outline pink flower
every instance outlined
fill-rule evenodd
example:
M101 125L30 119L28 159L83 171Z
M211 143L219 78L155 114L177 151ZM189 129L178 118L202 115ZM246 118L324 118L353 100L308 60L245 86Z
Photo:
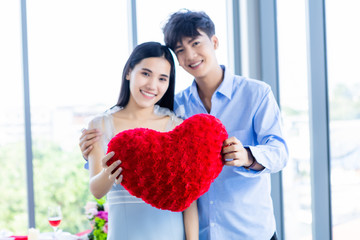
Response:
M98 212L99 211L95 208L93 208L89 209L86 213L86 215L88 219L93 219L96 215L97 217Z
M99 211L97 215L97 217L98 217L105 220L107 223L108 219L108 212L103 211Z
M86 215L88 219L93 219L98 213L98 204L96 202L92 202L91 201L87 202L84 208L85 210L85 215Z
M107 234L108 232L108 224L107 221L103 227L103 232Z
M97 209L97 203L95 202L94 202L91 201L87 202L84 208L85 208L85 213L88 213L90 209L94 209L93 208Z

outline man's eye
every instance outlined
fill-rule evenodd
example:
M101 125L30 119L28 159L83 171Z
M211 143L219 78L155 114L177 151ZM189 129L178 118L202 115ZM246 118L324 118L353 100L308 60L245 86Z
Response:
M178 54L184 51L182 50L184 49L180 49L176 51L176 54Z
M193 43L193 46L199 45L201 43L197 41Z
M145 72L141 73L145 76L150 76L149 73Z

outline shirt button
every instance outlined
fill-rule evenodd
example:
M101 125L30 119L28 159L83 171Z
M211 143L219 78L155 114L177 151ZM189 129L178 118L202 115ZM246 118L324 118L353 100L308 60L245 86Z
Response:
M215 202L211 201L210 200L210 204L213 204Z
M215 224L214 223L210 223L210 226L213 227L214 227Z

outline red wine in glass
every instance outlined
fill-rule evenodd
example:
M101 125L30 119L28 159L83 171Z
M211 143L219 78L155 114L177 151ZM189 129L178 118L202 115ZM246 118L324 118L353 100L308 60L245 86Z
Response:
M48 207L48 219L49 223L52 227L54 231L54 235L56 233L57 229L60 224L62 219L62 215L60 206L50 206L52 207Z
M51 219L51 216L48 220L50 225L53 227L57 227L59 226L61 222L61 218L57 217L52 217Z

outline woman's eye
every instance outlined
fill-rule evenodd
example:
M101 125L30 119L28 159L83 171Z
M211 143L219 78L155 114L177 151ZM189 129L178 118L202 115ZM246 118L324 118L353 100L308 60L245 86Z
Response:
M150 74L146 72L141 73L145 76L150 76Z
M180 49L176 51L176 54L178 54L184 51L182 50L184 49Z
M163 81L167 81L167 78L161 78L158 80Z

